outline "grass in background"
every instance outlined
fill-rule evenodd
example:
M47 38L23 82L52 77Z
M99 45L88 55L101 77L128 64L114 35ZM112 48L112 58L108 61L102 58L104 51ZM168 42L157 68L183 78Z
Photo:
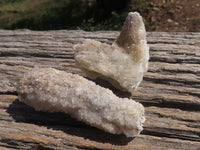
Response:
M13 29L26 28L34 30L41 30L64 29L78 29L94 31L95 30L120 30L123 22L129 11L135 11L140 4L140 0L33 0L5 0L0 3L0 28L9 29Z

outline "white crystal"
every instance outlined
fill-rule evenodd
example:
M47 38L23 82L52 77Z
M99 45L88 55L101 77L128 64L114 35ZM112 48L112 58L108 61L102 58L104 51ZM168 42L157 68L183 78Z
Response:
M75 58L76 62L81 69L86 72L87 75L92 78L96 78L100 77L105 79L112 83L115 87L127 91L132 92L137 89L138 86L143 79L144 72L146 72L148 68L149 52L149 48L147 44L146 37L146 32L144 24L142 18L139 13L135 12L130 12L123 25L122 30L119 36L115 42L111 45L92 40L87 39L83 44L78 44L74 46L75 54Z
M144 107L139 103L127 98L120 98L116 96L108 89L103 88L97 85L93 82L86 79L78 75L68 73L54 69L50 68L46 68L38 69L40 68L35 68L28 72L27 72L21 80L19 84L18 92L19 100L23 102L39 111L56 112L62 112L66 113L79 120L89 124L93 126L108 132L115 134L119 134L124 133L127 137L131 137L135 136L141 132L142 128L142 124L144 121Z

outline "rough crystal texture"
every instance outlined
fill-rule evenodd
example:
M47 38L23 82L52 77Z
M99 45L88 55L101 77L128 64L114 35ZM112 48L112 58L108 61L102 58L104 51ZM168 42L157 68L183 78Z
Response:
M143 78L144 72L146 72L148 68L149 52L149 48L147 44L146 37L146 32L144 24L141 16L136 12L130 12L123 25L122 30L119 36L115 42L111 45L110 45L93 40L87 40L82 44L78 44L74 46L75 52L75 58L76 62L80 68L84 70L91 78L95 78L99 77L107 80L112 83L115 87L127 91L132 92L137 89L138 85L139 85Z
M93 82L86 79L80 76L50 68L43 69L35 68L33 70L25 74L21 81L20 81L18 90L19 100L36 109L34 110L53 112L63 112L69 114L73 117L84 122L108 132L115 134L119 134L124 133L128 137L132 137L140 133L142 129L142 124L145 120L144 115L144 107L139 103L127 98L120 98L116 96L108 89L103 88L97 85Z

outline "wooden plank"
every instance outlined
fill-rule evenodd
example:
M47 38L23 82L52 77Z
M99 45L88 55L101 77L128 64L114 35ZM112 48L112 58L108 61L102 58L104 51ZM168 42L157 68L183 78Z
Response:
M70 31L62 30L56 31L4 30L0 30L0 149L61 149L59 150L70 149L74 150L81 149L142 149L146 150L161 149L166 150L170 149L193 150L200 150L200 50L200 33L177 33L155 32L148 33L148 42L150 46L150 56L149 71L145 74L144 79L138 90L131 98L144 104L146 112L146 119L143 132L138 136L134 138L127 138L122 135L113 135L102 131L75 120L64 114L60 113L50 113L38 112L20 102L17 98L16 88L19 80L25 72L35 66L44 67L51 67L85 76L81 70L75 66L74 53L72 47L74 44L82 42L86 38L94 39L108 43L112 43L119 33L108 31L89 32L79 31ZM118 96L129 97L129 94L118 91L109 84L100 80L95 81L99 85L111 88Z

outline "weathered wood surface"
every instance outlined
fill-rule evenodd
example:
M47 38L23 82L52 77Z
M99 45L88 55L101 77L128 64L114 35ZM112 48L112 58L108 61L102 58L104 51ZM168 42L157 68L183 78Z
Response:
M73 150L84 149L90 150L117 149L132 149L151 150L158 149L167 150L172 149L189 150L200 150L200 33L148 33L148 42L150 46L150 58L149 71L145 74L144 79L138 90L131 98L144 104L146 111L146 119L143 132L135 138L127 138L121 135L112 135L91 127L75 120L63 114L57 113L50 113L38 112L18 101L16 92L17 84L23 73L35 66L46 67L51 67L66 71L83 75L83 73L75 66L74 53L72 48L73 44L79 43L87 38L94 39L108 43L112 43L119 33L117 32L100 32L66 31L46 31L40 32L25 30L8 31L4 30L0 30L0 149L42 149L51 150L55 149L62 150L69 149ZM118 95L129 96L125 93L121 93L105 82L95 81L103 86L109 86Z

